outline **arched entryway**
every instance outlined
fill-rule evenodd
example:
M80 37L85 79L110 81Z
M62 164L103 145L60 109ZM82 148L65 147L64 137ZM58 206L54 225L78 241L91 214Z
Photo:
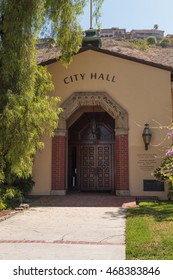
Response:
M113 118L106 112L101 109L101 107L91 107L83 108L83 114L69 127L68 132L68 189L72 190L83 191L114 191L115 164L115 122Z
M119 195L129 195L129 177L128 154L128 116L126 111L105 92L94 93L82 92L74 93L61 105L65 112L61 113L59 125L55 136L52 141L52 194L65 194L68 189L74 189L82 191L112 191Z

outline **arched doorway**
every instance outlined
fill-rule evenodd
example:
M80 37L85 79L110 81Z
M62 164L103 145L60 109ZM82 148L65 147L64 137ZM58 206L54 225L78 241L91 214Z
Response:
M115 139L115 121L107 112L101 111L101 108L94 108L98 112L91 112L88 107L88 112L84 112L69 128L68 133L68 148L69 146L68 161L69 164L68 169L68 186L69 190L88 191L114 191L114 175L115 167L114 165L115 161L114 157L115 153L114 151Z
M70 95L61 106L64 110L60 117L59 125L52 140L52 189L51 194L56 195L64 195L69 188L81 190L91 190L95 191L105 190L114 191L118 195L129 195L129 174L128 151L128 114L114 99L104 92L78 92ZM104 156L109 160L108 170L110 169L111 174L106 174L105 170L101 166L107 164L100 158ZM83 164L82 159L86 162L88 166L92 166L92 170L86 168L85 164ZM95 120L95 125L93 121L93 115ZM98 157L102 163L97 161ZM87 177L92 174L90 179ZM91 162L94 157L94 163ZM105 180L107 175L108 181ZM106 184L107 181L112 183ZM106 117L102 119L103 115ZM103 179L104 173L106 175ZM86 181L84 183L84 176Z

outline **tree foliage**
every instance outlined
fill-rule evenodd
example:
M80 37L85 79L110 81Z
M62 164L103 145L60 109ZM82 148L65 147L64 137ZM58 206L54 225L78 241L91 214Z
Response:
M46 68L36 64L36 51L35 47L36 39L42 27L47 21L51 22L52 31L55 36L57 47L61 52L61 61L67 65L71 60L73 54L78 51L82 40L81 33L81 28L77 21L77 16L82 13L83 9L88 0L19 0L0 0L0 182L8 182L10 185L16 177L26 178L31 175L34 156L37 150L43 148L42 136L46 133L52 136L58 123L58 118L61 111L59 107L59 98L52 96L48 94L53 88L51 77ZM97 16L99 15L100 5L103 1L101 0L93 0L97 6Z
M155 29L153 30L158 30L159 26L158 24L154 24L153 28Z
M101 8L104 1L105 0L98 0L100 1L94 0L93 1L93 3L95 7L93 15L96 19L96 22L98 26L99 29L100 27L100 22L98 21L101 16Z

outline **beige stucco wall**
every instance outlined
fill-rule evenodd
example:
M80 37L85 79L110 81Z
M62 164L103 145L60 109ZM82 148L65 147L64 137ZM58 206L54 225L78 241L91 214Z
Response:
M51 171L52 151L52 142L49 136L45 136L43 140L44 144L44 150L40 152L38 152L35 158L33 172L33 176L35 183L35 185L33 189L31 194L36 195L49 195L51 190Z
M127 111L128 115L129 137L129 159L130 195L156 195L162 198L166 198L166 192L143 192L143 179L154 179L151 175L152 170L156 167L160 161L159 156L163 153L161 150L163 145L159 145L167 133L167 129L160 129L159 126L165 127L170 123L172 114L171 107L171 91L170 74L168 71L102 53L89 50L75 56L71 65L66 69L58 62L48 65L48 69L52 75L55 88L54 94L61 97L63 103L73 92L106 92L123 108ZM49 194L51 187L51 139L47 137L45 140L45 150L36 156L34 168L34 177L36 184L32 194ZM142 136L143 127L145 123L149 123L152 130L152 141L148 151L145 151ZM92 78L97 72L97 78ZM149 168L144 165L148 162ZM104 75L100 76L101 72Z

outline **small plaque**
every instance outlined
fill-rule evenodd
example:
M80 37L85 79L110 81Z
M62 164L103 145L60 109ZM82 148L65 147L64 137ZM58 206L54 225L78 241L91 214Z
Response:
M164 182L156 180L143 180L143 187L144 191L159 191L164 192Z

